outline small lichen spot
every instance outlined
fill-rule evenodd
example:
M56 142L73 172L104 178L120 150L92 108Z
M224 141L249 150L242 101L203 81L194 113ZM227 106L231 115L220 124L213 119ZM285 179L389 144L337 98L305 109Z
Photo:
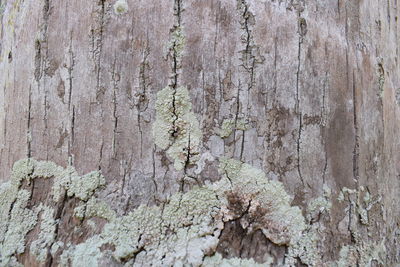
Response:
M128 5L126 1L127 0L118 0L114 5L114 10L115 14L120 15L125 14L128 10Z

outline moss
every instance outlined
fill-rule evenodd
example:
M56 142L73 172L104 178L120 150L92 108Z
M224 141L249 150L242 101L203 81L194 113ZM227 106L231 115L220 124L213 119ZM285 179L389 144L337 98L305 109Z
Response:
M184 87L180 87L176 89L169 87L167 87L157 93L156 110L156 120L153 126L153 134L156 145L167 151L167 155L173 159L175 169L181 170L188 164L195 164L199 159L200 147L202 134L196 116L191 110L192 106L190 100L188 90Z

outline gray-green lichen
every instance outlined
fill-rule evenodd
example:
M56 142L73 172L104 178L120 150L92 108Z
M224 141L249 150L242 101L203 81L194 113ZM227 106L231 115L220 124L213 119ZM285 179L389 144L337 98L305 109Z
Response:
M181 26L175 26L171 32L170 41L168 45L169 50L172 50L173 56L179 61L183 53L185 47L186 41L186 39L183 30Z
M54 218L54 210L40 202L37 207L29 207L29 203L31 198L31 192L21 188L24 180L28 184L34 179L40 178L47 179L53 178L53 186L51 192L53 201L58 202L63 192L82 200L86 200L93 195L96 188L104 185L105 181L99 172L93 172L83 176L79 176L73 167L62 168L54 163L45 161L38 161L31 159L25 159L16 162L13 167L10 181L0 185L0 266L5 266L14 265L17 263L15 256L24 252L26 235L30 231L40 222L40 231L37 239L32 241L30 248L30 252L35 256L39 262L43 262L46 258L48 252L54 241L55 230L57 222Z
M265 226L259 226L266 237L276 244L293 244L297 239L301 237L302 233L306 228L305 220L299 208L290 206L292 199L286 192L282 183L280 182L268 180L264 172L249 165L233 159L221 159L221 172L225 174L228 179L233 191L238 193L244 199L248 199L250 202L249 212L259 213L257 216L262 215L262 221L265 222Z
M347 245L342 247L340 251L340 257L338 261L329 265L332 267L337 267L360 266L370 267L373 266L378 266L375 264L379 264L379 266L385 266L386 248L383 240L381 243L367 242L358 242L357 240L358 245Z
M324 194L309 202L305 218L299 208L291 205L292 198L287 194L281 182L268 180L264 172L245 163L233 159L221 158L219 170L222 177L219 181L195 188L185 193L180 192L173 195L163 205L150 207L143 205L123 216L119 216L103 201L96 198L94 194L104 183L104 178L97 171L80 177L72 167L62 168L51 162L42 162L31 159L18 161L14 166L10 182L0 185L0 266L13 266L18 264L15 256L26 251L25 240L27 234L38 224L39 233L36 239L32 241L28 251L40 262L44 262L49 253L54 256L61 248L60 266L99 266L102 262L113 259L128 266L140 266L144 264L158 266L269 266L272 262L272 258L261 264L257 264L251 259L224 259L216 251L221 233L226 222L238 220L243 228L250 232L259 230L273 243L286 246L285 265L294 266L298 260L310 266L323 266L319 249L320 233L324 231L324 225L319 222L320 214L329 213L331 206L331 193L328 187L324 186ZM20 188L24 180L28 183L35 178L53 179L50 201L57 202L63 193L78 199L80 203L74 210L76 217L86 220L88 226L96 228L95 223L89 219L93 217L105 219L106 223L99 233L88 238L81 243L67 244L57 240L55 236L57 221L54 209L44 204L40 204L33 208L28 208L31 192ZM372 262L383 263L386 251L384 244L367 242L354 233L356 244L343 247L337 262L328 263L332 266L351 266L353 261L361 262L365 266L371 266ZM368 191L361 186L360 190L342 189L342 198L353 202L354 209L361 207L368 209L380 200L371 197Z
M368 190L367 191L365 187L361 186L357 189L359 190L351 189L345 187L340 191L338 199L339 201L343 201L347 198L350 203L350 206L355 208L355 211L359 214L360 222L365 225L369 225L369 219L368 212L372 209L374 205L378 204L381 200L383 198L379 195L373 198L372 198Z
M46 259L48 254L48 250L54 242L56 229L58 222L54 218L54 209L41 204L38 209L42 212L40 218L41 216L40 223L40 231L37 239L32 242L30 247L30 251L36 258L39 262L43 263Z
M128 10L128 5L126 1L127 0L117 0L114 5L113 8L114 6L114 11L116 15L121 15L127 12Z
M175 169L182 170L186 165L195 163L199 158L201 140L202 134L195 114L191 111L192 107L188 91L185 87L173 88L168 86L157 93L156 110L156 120L153 126L153 134L156 145L162 149L167 151L167 155L173 159Z
M211 256L205 257L204 261L203 266L216 267L261 267L272 266L273 261L272 257L271 259L270 257L268 261L261 264L256 263L253 259L230 258L229 259L223 258L222 258L221 254L217 253L215 255Z
M262 171L236 160L230 159L222 159L220 168L223 178L218 182L201 187L197 187L186 193L179 193L172 195L168 202L158 207L139 206L137 209L122 217L108 216L109 221L104 227L101 233L92 237L83 243L70 247L64 251L62 257L64 264L71 263L73 267L81 264L97 266L99 260L107 254L99 249L106 245L113 247L112 255L117 261L124 262L129 265L137 265L141 262L154 266L186 265L199 266L203 264L205 255L213 254L218 244L220 234L225 222L239 218L246 229L261 230L272 242L279 244L294 245L301 238L306 227L304 219L299 208L290 206L291 199L280 182L269 181ZM207 263L220 262L224 264L251 264L253 260L221 260L217 254L213 257L206 259ZM235 200L248 205L246 212L236 210L232 202L233 194Z
M217 132L220 137L223 138L229 137L234 130L241 130L245 131L246 130L249 128L248 121L242 118L238 118L240 119L227 119L223 120L221 127Z
M28 232L33 229L37 222L37 211L28 209L27 207L31 195L29 191L25 190L20 190L10 187L4 190L11 190L7 192L0 190L0 197L1 201L0 206L0 210L2 210L2 216L1 218L2 226L0 234L0 266L8 266L12 261L16 261L15 256L24 252L25 250L25 238ZM4 202L3 201L5 196L11 197ZM3 214L7 211L10 211L9 214Z

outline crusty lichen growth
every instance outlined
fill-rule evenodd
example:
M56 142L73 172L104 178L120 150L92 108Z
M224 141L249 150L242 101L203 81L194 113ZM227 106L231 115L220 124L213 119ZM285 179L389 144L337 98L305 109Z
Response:
M50 162L41 162L30 159L20 161L15 164L12 173L12 179L8 182L0 185L0 266L13 266L18 264L16 256L26 251L25 240L27 233L40 223L38 237L32 241L29 251L40 262L44 262L50 253L54 258L57 251L63 249L60 259L60 266L98 266L112 258L122 264L138 266L142 265L165 266L267 266L273 262L272 258L260 265L255 263L252 259L224 259L216 251L221 233L226 222L237 219L246 231L259 230L273 243L287 246L285 262L290 266L295 265L298 259L310 266L350 266L354 260L370 267L373 261L383 264L386 252L385 244L367 242L353 232L356 244L343 247L337 262L323 263L318 245L320 241L319 233L324 230L323 224L319 222L320 215L329 212L331 205L331 194L329 188L325 185L324 194L309 203L305 218L298 207L291 206L292 199L286 192L281 182L268 180L264 172L238 160L222 158L220 164L221 179L214 183L195 188L185 193L180 192L173 195L163 205L148 207L143 205L123 216L119 216L104 202L93 195L104 183L104 178L97 171L80 177L71 166L65 169ZM65 244L57 240L55 233L57 222L55 211L45 204L40 204L33 208L27 208L32 193L20 188L23 181L29 182L37 178L53 179L52 201L59 201L54 196L61 191L80 200L80 206L75 208L75 216L86 220L88 226L93 225L92 217L102 218L107 221L100 233L92 236L81 243ZM367 207L378 200L371 200L369 193L353 200L349 197L356 194L356 190L344 189L342 194L348 196L349 200L363 202Z
M162 149L167 151L167 155L173 159L175 169L181 170L189 164L195 163L199 158L201 140L202 134L195 114L191 111L192 107L188 91L185 87L173 88L168 86L157 93L156 110L156 120L153 126L153 134L156 145Z
M53 179L53 187L51 191L53 201L58 202L63 192L82 200L86 200L93 195L95 190L99 187L105 184L104 177L98 172L93 172L80 177L72 166L65 169L52 162L42 161L38 161L31 159L25 159L16 162L13 167L10 180L0 186L0 266L14 265L17 263L15 256L25 251L25 239L28 232L33 229L39 220L40 223L40 231L37 239L32 242L30 248L30 252L36 257L39 262L44 262L55 238L55 230L57 222L54 218L55 214L53 209L40 203L36 207L28 208L28 204L31 197L31 192L20 188L24 180L28 185L31 180L36 178Z
M362 266L370 267L379 265L380 266L385 266L386 248L383 240L381 243L367 242L358 242L357 240L356 245L347 245L342 247L340 251L340 256L338 261L329 264L329 266L334 267Z
M12 261L16 261L15 256L24 252L25 250L25 238L28 232L36 225L37 219L37 211L28 209L27 206L31 195L29 191L25 190L14 191L14 189L9 188L9 192L0 191L0 195L2 193L9 196L13 200L4 204L0 202L0 209L3 211L7 211L12 210L5 217L1 216L0 220L4 226L1 230L0 235L0 266L8 266ZM4 197L0 197L1 201L3 201ZM10 194L15 193L15 195L9 195Z
M348 188L344 187L340 192L338 198L339 201L344 201L346 198L350 203L350 208L354 208L357 213L358 213L361 223L365 225L369 225L369 219L368 212L372 209L374 205L378 204L381 200L383 198L379 195L373 198L372 198L370 194L366 188L361 185L358 190Z
M33 241L30 247L30 251L36 258L39 262L44 263L47 257L49 250L53 243L55 239L55 235L57 224L58 223L54 218L54 209L41 204L38 209L42 212L40 217L40 232L37 239Z
M293 244L297 239L301 237L302 233L306 228L305 220L299 208L290 206L292 199L286 192L282 183L280 182L268 180L264 172L249 165L233 159L221 159L221 172L225 174L231 184L232 190L241 196L241 198L249 200L249 213L254 213L254 216L262 216L261 220L266 225L257 225L268 239L277 244L281 245L285 244L289 245Z
M261 264L256 263L253 259L249 259L233 258L225 259L227 258L222 258L222 255L218 253L214 254L216 255L205 257L204 261L203 266L214 267L261 267L272 266L273 260L274 259L270 258L265 262Z
M173 51L172 52L175 59L179 61L182 56L185 46L186 42L186 38L184 34L183 29L181 26L175 26L172 31L171 34L170 41L168 45L168 48Z
M125 14L128 10L128 5L126 1L127 0L117 0L114 5L114 11L116 15L120 15Z
M280 182L269 181L262 171L236 160L230 159L222 159L220 168L222 175L222 179L214 184L209 184L203 187L197 187L186 193L178 193L172 196L162 207L151 207L141 206L127 215L122 217L110 216L108 222L101 233L78 245L72 246L62 254L63 261L81 264L98 264L97 260L107 255L99 248L107 244L113 247L112 255L116 260L126 262L130 265L140 262L156 266L186 265L197 266L204 264L204 257L214 253L218 244L220 233L224 226L224 222L240 218L241 222L246 229L261 229L266 237L277 244L293 245L302 236L302 232L306 227L303 217L299 208L290 206L291 199ZM205 260L210 264L220 262L224 264L253 264L253 260L241 260L237 259L223 260L216 255ZM241 202L248 203L246 214L240 213L231 204L232 194Z
M91 264L95 266L94 261L103 256L100 247L105 244L112 244L115 248L113 255L119 262L134 259L138 253L142 252L147 264L158 266L169 266L179 261L196 266L200 265L205 254L209 248L213 248L217 246L219 233L223 226L221 219L217 220L221 205L220 201L214 191L207 188L197 188L185 194L179 193L172 196L168 203L161 207L150 207L142 206L125 216L111 219L105 226L101 234L91 238L82 244L72 247L63 253L64 262L70 259L74 266L79 266Z
M219 128L217 132L218 134L221 138L226 138L230 136L234 130L241 130L243 131L248 130L249 126L249 125L248 121L242 118L238 118L240 119L224 119L220 129Z

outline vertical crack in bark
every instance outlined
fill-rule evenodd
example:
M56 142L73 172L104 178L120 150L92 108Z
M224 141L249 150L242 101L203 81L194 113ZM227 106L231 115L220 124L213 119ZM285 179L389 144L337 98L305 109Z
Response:
M233 140L234 144L237 142L236 141L237 123L239 115L240 107L240 93L241 83L240 79L239 79L238 83L236 99L236 106L235 119L234 123ZM234 145L234 146L233 155L235 155L236 150L236 146Z
M68 94L68 110L70 111L72 99L73 87L73 78L72 74L74 69L75 61L75 56L73 52L72 45L72 33L71 31L70 38L70 42L68 51L69 57L68 76L69 89Z
M296 82L296 98L295 111L298 115L299 125L298 135L296 145L297 143L297 166L298 174L303 186L305 185L301 170L301 161L300 157L301 149L301 137L303 125L302 124L302 113L300 110L300 95L299 90L300 82L301 60L301 54L303 39L307 32L307 24L305 19L300 16L303 10L300 6L298 12L298 50L297 57L298 65L297 63ZM306 184L310 187L308 183Z
M69 124L69 128L68 149L68 157L70 161L72 158L72 149L74 141L75 113L75 108L72 104L73 86L73 74L75 63L75 57L72 46L73 34L71 31L70 36L70 41L68 51L68 65L67 69L68 73L68 102Z
M181 67L181 57L180 53L181 53L180 49L182 49L182 44L180 38L182 38L182 27L181 23L182 7L182 0L174 0L174 16L176 21L171 30L172 36L172 45L170 48L170 52L172 55L172 74L173 78L172 83L172 88L174 89L173 94L173 98L172 105L174 118L173 123L173 129L172 137L177 133L176 124L177 119L178 121L178 116L176 110L176 90L178 86L179 80L179 71Z
M326 71L325 74L325 78L322 91L322 99L321 118L321 122L320 126L322 130L323 134L324 154L325 159L323 173L323 184L325 184L326 178L327 169L328 163L328 157L326 145L326 133L325 129L327 117L326 119L326 88L328 77L328 71Z
M65 206L68 198L67 194L66 190L61 201L57 206L56 213L54 220L58 222L61 222L62 217ZM60 223L56 223L55 225L54 238L53 242L49 245L48 244L48 248L50 248L54 245L53 244L57 242L57 239L59 235L60 225ZM52 254L48 250L47 257L47 258L45 266L51 267L53 264L54 259L53 258Z
M353 91L353 118L355 137L354 143L353 158L353 175L356 182L358 185L359 177L359 145L360 141L359 132L359 128L357 116L358 108L357 110L358 100L357 102L356 88L355 73L353 69L352 93Z
M305 185L304 180L302 176L301 167L300 163L301 163L300 155L301 151L301 134L303 125L302 124L302 114L303 113L299 112L299 127L297 141L297 166L298 174L303 186ZM309 187L308 183L307 184Z
M138 103L137 107L138 113L137 117L138 121L138 125L140 136L140 157L143 158L143 133L141 125L142 117L142 112L146 111L148 106L147 89L151 84L149 80L150 78L147 74L150 68L149 64L148 57L150 53L150 48L148 44L149 42L148 35L147 37L146 47L143 52L142 59L139 70L139 86L140 90L138 93Z
M246 86L247 94L246 112L248 113L251 108L250 104L250 92L254 86L255 82L255 75L256 65L264 62L265 58L260 54L259 47L255 44L254 39L252 32L252 28L255 24L255 19L254 15L250 10L249 3L245 0L237 0L237 9L240 13L240 23L241 27L244 32L241 38L245 46L243 51L241 51L241 55L242 55L240 59L242 63L241 67L245 70L248 75L248 82ZM242 130L242 137L241 144L240 159L243 159L245 136L245 130ZM240 81L239 83L237 98L238 108L239 109L240 99L239 101L240 90ZM238 118L238 110L237 111L235 121L235 129ZM234 135L234 142L236 142L236 129Z
M103 45L104 30L105 22L106 8L105 4L106 0L97 0L97 8L100 9L96 11L96 22L98 25L91 29L91 43L92 49L91 53L93 58L96 78L96 99L99 103L102 99L101 98L104 93L101 87L101 57Z
M112 103L113 109L112 113L113 119L113 126L112 147L112 158L114 159L116 158L117 136L118 123L117 108L118 104L117 99L117 94L116 92L118 88L119 76L120 75L116 73L116 54L114 57L114 61L112 65L112 75L113 86Z
M155 189L155 193L154 197L156 201L157 199L158 187L155 177L156 179L156 172L155 155L156 148L155 145L152 151L152 174L151 178L153 182Z
M40 42L41 51L40 54L41 58L43 55L43 59L41 59L41 65L40 72L43 72L44 69L47 68L48 60L48 31L50 11L50 0L46 0L44 1L43 12L43 24L41 25ZM43 81L44 93L44 118L43 116L45 130L47 133L48 127L48 110L50 106L48 99L49 91L46 85L46 80L44 77ZM41 73L40 77L44 76ZM42 48L44 48L44 51L43 50Z
M70 117L70 130L69 128L70 133L68 141L68 155L69 161L71 161L73 157L72 151L74 143L75 132L75 107L76 106L72 105L72 110L69 115Z
M32 156L31 146L32 138L32 133L31 124L32 116L31 112L32 102L32 93L31 86L29 86L28 105L28 110L27 129L27 158L31 158Z

